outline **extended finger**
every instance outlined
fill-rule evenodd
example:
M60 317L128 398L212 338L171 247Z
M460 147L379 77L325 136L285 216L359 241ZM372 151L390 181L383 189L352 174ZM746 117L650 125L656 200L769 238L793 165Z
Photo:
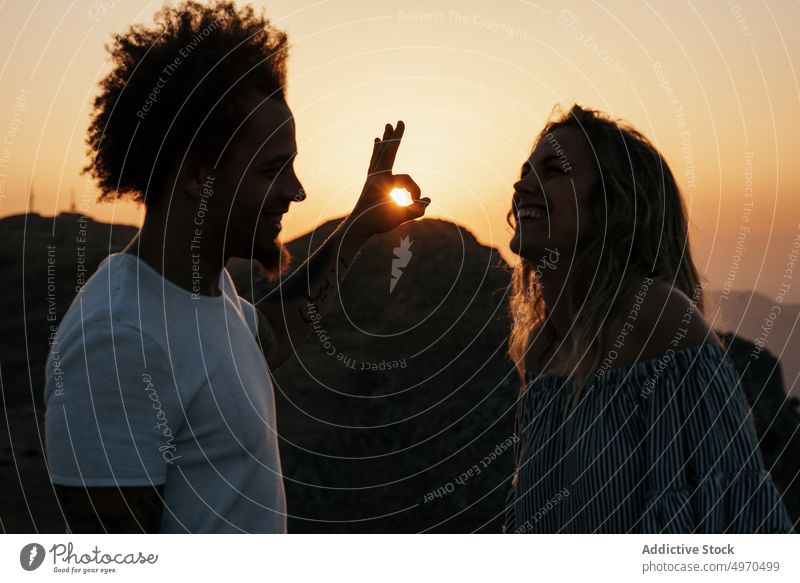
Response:
M404 132L405 126L403 121L398 121L397 125L388 137L383 138L385 143L380 152L377 171L391 171L394 164L398 149Z
M369 165L368 170L368 174L373 174L374 170L377 160L377 155L379 151L381 142L379 137L374 138L374 143Z
M377 150L375 153L375 161L371 168L371 174L380 171L380 161L383 155L383 153L386 147L387 141L393 133L394 129L388 122L385 126L382 138L377 141Z

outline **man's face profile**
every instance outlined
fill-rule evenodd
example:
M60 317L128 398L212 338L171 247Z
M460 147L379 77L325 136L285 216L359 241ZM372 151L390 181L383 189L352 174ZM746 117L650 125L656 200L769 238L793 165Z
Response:
M282 228L281 222L291 203L305 198L302 186L294 171L293 164L297 152L294 121L291 110L282 99L267 97L252 91L242 101L246 118L239 128L231 128L232 135L226 154L219 164L214 183L215 192L224 197L227 203L218 208L228 216L222 219L226 251L232 256L253 259L271 275L286 267L289 255L280 244L279 235Z

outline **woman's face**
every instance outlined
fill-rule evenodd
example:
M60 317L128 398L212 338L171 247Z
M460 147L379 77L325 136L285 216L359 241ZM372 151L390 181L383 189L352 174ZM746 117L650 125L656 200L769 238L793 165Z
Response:
M572 127L560 127L542 136L530 157L523 166L520 179L514 186L512 209L515 215L515 230L510 246L512 251L533 264L537 264L545 257L552 257L554 251L561 257L570 257L574 254L578 240L591 228L589 204L601 204L591 196L598 182L595 159L586 137L580 129Z

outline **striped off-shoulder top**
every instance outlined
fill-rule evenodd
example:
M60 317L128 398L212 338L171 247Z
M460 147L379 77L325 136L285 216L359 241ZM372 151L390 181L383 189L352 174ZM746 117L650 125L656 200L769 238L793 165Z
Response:
M763 464L748 407L735 368L720 345L708 343L685 348L626 367L597 372L569 414L571 380L555 375L529 375L517 409L516 471L505 509L505 533L792 533L792 525L777 490Z

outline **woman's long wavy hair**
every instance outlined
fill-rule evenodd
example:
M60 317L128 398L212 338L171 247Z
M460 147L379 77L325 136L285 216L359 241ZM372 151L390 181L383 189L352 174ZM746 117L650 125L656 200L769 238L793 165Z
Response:
M552 118L537 137L536 143L556 128L573 127L585 134L600 176L593 196L603 198L580 212L580 220L590 220L593 227L577 244L575 256L570 258L561 253L558 267L580 274L585 290L565 289L560 298L570 316L571 328L564 338L559 338L548 319L548 311L535 265L521 257L513 272L510 293L510 311L513 322L509 340L509 353L524 381L526 355L535 339L549 349L564 341L567 354L576 356L547 372L571 378L579 390L583 389L607 357L608 347L618 334L636 293L637 281L646 278L664 281L694 300L697 315L702 317L704 305L703 286L691 256L688 240L688 218L680 190L667 163L649 140L628 124L593 110L574 105L568 112ZM509 223L514 227L513 207L509 214Z

